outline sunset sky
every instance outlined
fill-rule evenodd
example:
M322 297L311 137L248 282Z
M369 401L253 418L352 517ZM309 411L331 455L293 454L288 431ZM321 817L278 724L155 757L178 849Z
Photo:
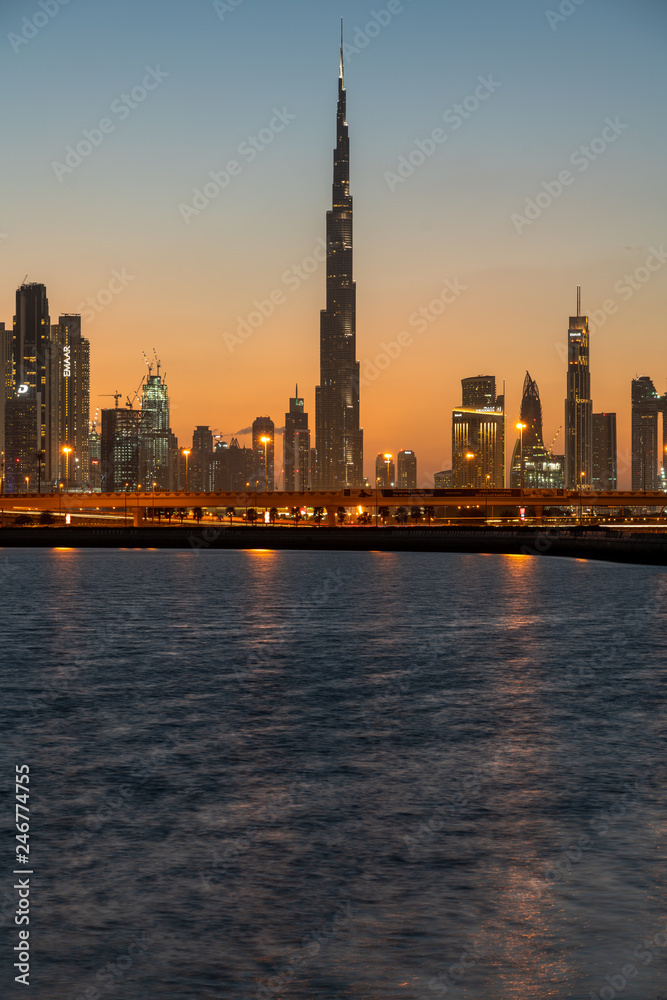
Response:
M377 451L416 450L420 486L450 464L452 408L460 402L460 378L485 373L506 381L509 425L516 423L526 369L541 388L547 446L564 420L566 329L582 284L582 311L592 317L591 364L593 410L618 412L619 486L629 486L630 379L650 374L659 392L666 392L667 234L665 207L667 7L662 0L510 0L391 0L338 0L68 0L3 0L0 12L3 108L0 321L12 324L15 290L25 277L47 285L52 323L62 312L81 312L91 345L91 407L114 405L100 393L133 394L146 370L141 351L159 353L170 390L173 429L186 445L196 424L207 424L228 436L268 413L280 427L297 381L314 429L314 389L319 377L319 312L325 301L324 266L314 259L330 208L340 16L344 16L357 292L357 347L362 373L361 418L365 434L365 472L371 477ZM269 309L246 338L238 334L251 313ZM408 346L393 347L402 330L413 336ZM213 185L208 172L219 173L224 191ZM84 140L80 163L71 153Z

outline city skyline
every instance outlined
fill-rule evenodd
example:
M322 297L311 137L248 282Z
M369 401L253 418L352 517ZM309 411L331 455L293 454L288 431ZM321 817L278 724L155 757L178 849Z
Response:
M591 316L592 398L618 414L619 485L630 485L630 381L647 371L663 393L659 336L666 303L655 202L664 198L656 167L663 138L653 127L664 72L654 35L665 17L655 4L638 4L631 17L616 4L610 17L590 2L556 25L524 3L510 18L485 3L482 27L460 4L451 8L448 25L468 42L442 64L430 35L445 40L443 14L406 2L365 34L372 19L364 5L347 3L329 17L294 3L278 12L258 0L253 6L264 18L258 27L248 0L221 21L213 6L195 17L162 4L156 40L140 25L120 63L105 56L88 92L79 88L73 45L85 52L92 31L109 25L109 13L96 3L83 16L66 7L12 56L12 81L26 90L24 112L37 101L50 70L68 61L68 72L56 88L59 114L22 142L30 162L25 170L11 156L7 174L15 197L3 220L1 318L11 325L13 297L24 276L47 285L52 314L83 312L82 335L91 341L91 400L93 412L101 393L133 390L132 360L156 343L168 376L174 428L182 444L199 424L231 430L260 413L282 414L295 380L306 387L305 408L314 415L318 323L324 290L323 217L330 186L331 96L339 12L346 16L347 75L355 96L350 121L355 137L357 329L362 385L361 421L366 437L366 477L379 450L416 449L421 479L449 466L450 435L440 416L456 405L459 380L482 368L506 380L509 449L526 367L540 383L547 441L562 423L564 325L576 283L583 286L582 313ZM144 82L126 116L108 112L115 131L59 179L52 169L117 100ZM238 154L243 171L186 222L178 205L194 205L194 194L228 163L245 135L260 135L269 140L254 156ZM206 134L186 122L194 92L220 125ZM589 60L575 95L559 57L579 51ZM430 152L432 132L456 103L471 109L454 129L456 111L449 114L447 141ZM167 168L160 137L177 122L185 140ZM10 2L2 12L6 36L20 26L25 8ZM614 79L615 58L622 56L642 84ZM266 51L267 65L259 75L242 62L251 51ZM187 45L177 57L176 32L183 31L200 56L194 67ZM235 108L228 92L235 74L235 86L255 81ZM584 145L594 157L584 171L568 154ZM238 229L245 206L253 204L253 226ZM559 172L569 164L573 178L558 194ZM160 174L142 135L160 154ZM632 39L642 38L642 62L632 50ZM17 110L7 110L8 125L18 128ZM113 17L129 16L129 5L119 4ZM305 32L307 46L293 37L297 26ZM247 322L250 336L239 336L239 320ZM221 45L226 58L224 73L218 66ZM524 94L529 77L536 97ZM260 304L259 325L249 325Z

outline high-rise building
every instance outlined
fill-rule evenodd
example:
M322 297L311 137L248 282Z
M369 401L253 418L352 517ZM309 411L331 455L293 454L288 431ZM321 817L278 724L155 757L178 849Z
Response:
M35 492L39 489L40 470L39 461L40 457L41 433L40 417L41 413L41 396L32 385L20 384L14 397L6 401L5 409L5 492L12 494Z
M453 470L442 470L434 474L434 489L449 489L453 488Z
M42 454L43 481L52 486L57 482L59 470L59 440L58 383L59 357L52 340L48 301L45 285L37 283L25 283L17 289L12 341L13 393L18 394L25 385L35 391L34 403L38 409L38 418L40 430L38 452ZM6 454L6 461L19 456Z
M453 486L458 488L477 487L505 487L505 418L502 397L495 398L495 378L491 376L477 376L462 380L462 398L472 401L484 402L483 407L474 402L470 405L463 405L452 412L452 472Z
M12 342L13 335L11 330L6 329L4 323L0 323L0 449L3 467L2 475L4 475L5 429L5 403L14 396L13 385Z
M658 413L661 407L661 400L649 376L641 376L632 380L631 392L632 414L632 467L631 472L632 490L655 490L658 464ZM663 417L663 439L665 421Z
M382 488L394 488L396 485L396 480L395 465L393 459L393 455L389 453L381 453L376 456L375 473L375 482L377 487Z
M147 489L168 490L170 486L170 422L168 389L164 377L159 374L159 363L157 374L153 376L151 367L148 378L143 386L141 408L145 418L145 428L142 434L140 462L142 479Z
M142 411L129 408L102 409L101 452L101 492L113 492L134 491L142 481L140 477L140 443L146 419Z
M565 403L565 488L576 489L592 486L592 407L590 379L589 332L588 316L581 316L580 286L577 290L577 315L569 318L568 341L567 396Z
M310 488L310 431L308 425L308 415L304 410L304 399L299 397L297 384L294 398L290 398L290 409L285 415L285 428L283 441L284 488L288 491L304 491Z
M218 491L243 492L254 489L255 475L255 452L250 448L240 447L238 439L234 437L229 444L221 441L217 442L214 454L214 489Z
M101 437L95 424L91 424L88 436L88 446L90 473L89 484L89 491L98 493L101 489Z
M511 465L510 480L511 487L520 487L523 482L524 488L551 489L563 488L564 473L562 460L549 452L543 444L543 427L541 403L537 384L527 371L524 381L520 414L520 421L524 426L522 433L518 436L514 448Z
M496 407L496 383L495 376L479 375L462 379L462 406L481 410Z
M397 461L397 487L404 489L417 489L417 460L414 451L408 450L402 450L398 452Z
M57 374L59 482L67 482L69 490L88 490L90 477L89 440L90 401L90 343L81 333L81 316L77 314L60 315L58 324L51 327L51 343L57 359Z
M212 475L213 455L213 434L208 426L200 425L194 429L191 453L189 459L188 487L190 491L207 492L213 489Z
M349 191L349 145L344 78L342 38L341 41L337 118L337 143L334 153L332 210L326 213L326 309L321 312L320 333L320 383L316 390L316 484L318 488L330 490L363 486L363 432L359 423L359 364L356 358L356 287L353 278L353 203Z
M616 431L616 413L592 413L592 477L593 489L597 491L617 491L617 454Z
M252 425L252 446L255 457L255 464L253 482L253 488L258 491L265 492L271 492L275 490L274 457L275 425L268 415L256 418Z

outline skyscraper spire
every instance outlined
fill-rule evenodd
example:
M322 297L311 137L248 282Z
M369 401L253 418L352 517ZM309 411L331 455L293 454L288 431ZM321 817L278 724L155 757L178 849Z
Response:
M359 364L356 358L356 287L353 278L353 209L349 186L349 143L343 70L343 52L341 43L341 52L337 110L337 137L333 160L332 209L326 213L326 307L321 313L320 336L320 384L316 389L316 476L319 489L333 489L363 486L363 432L359 426Z
M339 77L342 82L343 89L344 87L344 71L343 48L343 18L341 18L341 35L340 58L340 64Z

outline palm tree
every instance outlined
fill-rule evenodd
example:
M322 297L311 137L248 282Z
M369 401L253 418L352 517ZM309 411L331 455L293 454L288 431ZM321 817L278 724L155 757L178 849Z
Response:
M290 512L294 519L295 527L298 527L298 522L301 517L301 511L300 507L290 507Z
M432 518L435 518L435 508L432 506L424 506L424 513L427 518L428 525L430 526Z
M40 513L39 519L39 523L41 526L45 526L49 527L53 525L56 519L50 511L45 510Z
M194 507L193 510L193 517L198 523L202 520L203 514L203 509L200 507Z
M378 509L378 515L382 520L383 526L386 522L386 519L390 516L390 508L386 506L380 506ZM398 510L403 509L402 507Z
M187 513L187 509L179 506L178 511L178 515L181 525L182 525L184 517L185 517Z
M270 518L271 523L275 525L278 515L278 507L272 507L269 512Z
M409 516L407 508L405 506L401 506L396 510L395 519L398 524L406 524Z
M325 513L325 507L318 506L313 508L313 518L316 522L319 528L322 519Z
M167 519L169 523L170 523L173 516L176 510L172 507L167 507L169 508L165 508L163 512Z
M256 508L248 508L246 515L246 520L250 523L254 525L256 521L258 516Z
M342 506L337 507L337 518L340 526L344 525L347 515L347 509Z
M410 515L412 520L415 525L421 520L422 515L421 511L421 507L417 506L412 506L410 511Z
M225 510L225 515L229 516L230 526L232 525L232 520L236 512L234 506L228 506Z

